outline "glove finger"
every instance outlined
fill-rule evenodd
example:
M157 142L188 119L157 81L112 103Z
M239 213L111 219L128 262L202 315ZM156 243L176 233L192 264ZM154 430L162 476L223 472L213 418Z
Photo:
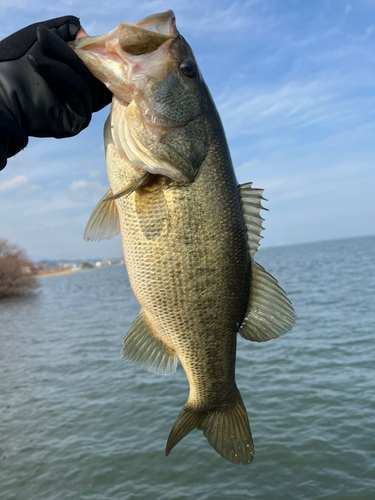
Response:
M103 83L96 79L71 48L52 31L42 26L40 26L37 31L37 35L40 47L44 55L52 59L61 61L71 68L86 81L91 91L92 107L92 111L98 111L111 102L112 96L111 92L106 87Z
M68 66L58 61L52 60L45 57L39 57L37 61L33 55L28 55L29 62L39 74L48 84L56 98L56 105L55 110L59 110L66 114L70 124L70 128L73 134L77 133L88 125L91 119L92 110L90 89L86 81L78 75Z
M75 40L77 34L81 28L80 20L74 16L66 16L52 20L54 25L52 26L48 26L44 22L44 26L51 29L57 30L62 39L66 42L70 41Z
M68 65L76 72L86 79L91 74L86 66L82 62L72 49L54 31L40 25L37 29L37 38L41 51L46 57L60 61Z

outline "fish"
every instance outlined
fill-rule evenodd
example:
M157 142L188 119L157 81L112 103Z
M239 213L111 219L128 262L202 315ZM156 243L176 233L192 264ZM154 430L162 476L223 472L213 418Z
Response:
M135 23L120 23L117 28L103 36L82 38L71 43L72 48L95 76L104 83L113 94L110 114L104 126L106 165L110 188L94 209L85 230L84 238L89 241L98 241L121 233L123 252L130 283L141 309L124 339L122 353L126 360L154 373L166 375L175 371L179 360L187 376L190 390L187 402L175 421L166 444L166 455L194 429L201 430L216 452L232 464L247 465L254 460L254 447L247 412L235 380L237 334L250 341L262 342L281 336L292 328L296 317L292 304L276 280L253 259L261 239L263 190L254 188L251 182L238 186L221 119L199 69L192 49L177 29L173 10L149 16Z

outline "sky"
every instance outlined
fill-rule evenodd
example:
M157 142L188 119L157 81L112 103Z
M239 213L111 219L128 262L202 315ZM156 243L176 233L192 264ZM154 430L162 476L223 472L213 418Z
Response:
M37 0L2 0L0 7L0 39L31 23L69 14L76 15L89 35L99 35L114 29L119 22L134 22L148 15L170 9L174 9L178 29L191 45L203 75L221 115L239 183L253 182L254 187L264 188L267 200L262 245L266 247L375 234L375 0L342 1L338 0L254 0L233 2L228 0L110 1L91 0L48 2ZM102 134L103 125L109 111L108 107L94 115L89 127L73 139L31 139L26 149L8 161L8 165L0 174L0 237L22 246L32 259L85 259L118 257L122 256L120 236L97 243L83 242L83 231L93 208L108 189Z

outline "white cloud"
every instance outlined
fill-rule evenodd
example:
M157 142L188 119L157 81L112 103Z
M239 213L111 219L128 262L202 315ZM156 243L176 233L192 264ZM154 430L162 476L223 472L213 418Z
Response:
M370 25L366 30L365 34L362 36L362 40L364 40L368 38L374 31L374 29L375 29L373 25Z
M251 168L258 164L260 162L256 159L254 159L246 162L235 168L236 172L245 171L247 171L247 169Z
M83 180L79 180L77 181L73 181L70 186L69 189L72 191L77 191L86 188L88 184L87 181Z
M329 82L316 80L307 82L299 81L291 81L280 87L274 88L259 89L247 87L238 88L235 94L225 91L217 100L217 104L224 123L230 137L258 133L282 127L301 127L320 122L335 121L342 116L338 111L336 103L337 97L337 92Z
M28 183L28 177L24 175L19 175L10 180L0 183L0 192L6 192L11 190L16 189Z
M2 0L0 8L0 15L5 14L6 10L11 8L14 9L22 9L26 8L28 4L28 0Z
M71 13L80 18L83 25L92 35L108 32L121 21L134 22L149 14L173 8L179 29L193 47L205 78L218 105L228 136L239 182L254 180L254 187L264 187L274 211L267 215L267 233L267 243L301 241L308 230L310 239L323 239L327 225L323 211L332 210L332 196L336 196L335 210L340 210L345 227L338 236L365 233L369 230L361 220L350 226L351 214L370 213L374 208L373 194L369 192L374 183L373 169L375 126L375 70L373 46L375 27L368 24L375 15L375 0L353 3L347 0L338 6L339 10L325 8L328 2L288 2L248 0L190 0L146 0L142 2L113 0L110 10L103 0L63 0L47 3L40 0L2 0L0 7L0 38L30 23ZM83 229L91 211L107 190L102 139L103 124L109 108L94 115L89 128L76 137L60 141L52 139L31 139L28 148L10 160L6 170L0 174L0 191L6 192L0 223L2 234L41 255L78 250L83 255L100 251L104 244L80 247ZM347 200L352 199L353 189L359 194L354 207ZM43 187L35 192L30 179ZM291 215L290 219L284 216L286 209ZM306 220L314 222L311 228Z
M87 205L93 208L98 201L102 198L108 189L108 187L103 186L97 181L88 181L81 179L82 180L73 181L70 186L67 194L69 199L73 201L79 205Z

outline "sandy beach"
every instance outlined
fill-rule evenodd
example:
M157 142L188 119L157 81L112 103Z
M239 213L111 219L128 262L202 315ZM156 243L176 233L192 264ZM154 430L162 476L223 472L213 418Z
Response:
M71 274L75 274L90 271L93 269L82 269L84 270L73 271L69 269L52 268L50 269L40 270L36 273L31 275L30 277L33 278L38 278L42 277L53 276Z

